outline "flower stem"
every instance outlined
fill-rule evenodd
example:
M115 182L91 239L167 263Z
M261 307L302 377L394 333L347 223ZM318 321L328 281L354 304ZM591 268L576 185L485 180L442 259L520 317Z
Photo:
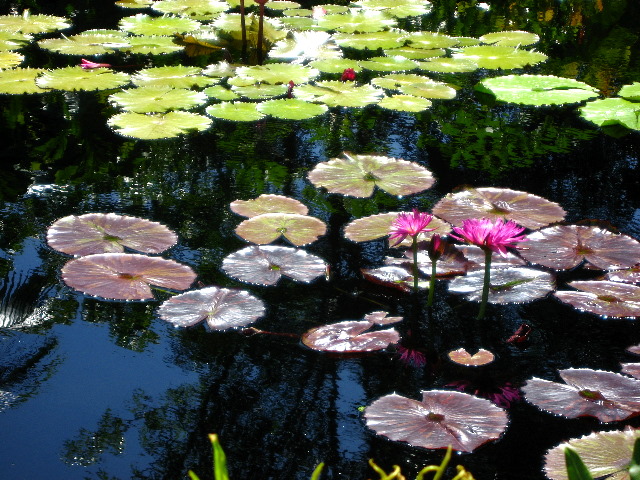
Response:
M485 267L483 287L482 297L481 302L480 309L478 314L477 319L480 320L484 317L487 303L490 286L490 271L492 256L492 252L489 248L484 249L485 257Z
M418 266L418 246L417 235L412 236L412 240L413 262L413 267L412 271L414 280L414 292L418 291L418 278L419 273Z
M431 275L430 279L427 306L430 307L433 305L434 297L436 274L436 260L432 260L432 264Z

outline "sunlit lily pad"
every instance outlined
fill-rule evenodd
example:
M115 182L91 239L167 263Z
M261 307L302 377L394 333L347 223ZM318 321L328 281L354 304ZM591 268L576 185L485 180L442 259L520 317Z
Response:
M345 226L344 231L345 237L355 242L363 242L385 237L389 235L392 224L401 212L388 212L355 219ZM442 235L448 234L451 230L450 225L435 217L433 217L428 227L436 230L425 233L418 233L418 241L428 240L435 233ZM405 246L410 245L412 240L406 239L398 245Z
M157 35L150 36L148 35L142 35L138 36L131 36L127 38L130 46L122 48L131 53L140 54L153 54L151 55L167 54L185 50L185 46L175 43L172 37Z
M325 275L327 266L322 259L303 250L287 247L265 245L267 246L249 246L229 255L223 260L222 269L230 276L243 282L260 285L274 285L284 276L299 282L309 283L320 276Z
M504 31L500 32L494 32L483 35L479 38L481 42L494 45L514 47L531 45L539 41L539 36L533 33L522 31Z
M230 64L226 61L222 61L217 63L209 65L200 73L212 77L222 78L234 76L237 66Z
M344 70L350 68L354 70L357 74L361 69L358 64L357 60L339 58L341 59L330 59L316 60L309 63L309 65L315 68L324 73L337 74L342 74Z
M459 349L451 351L447 354L450 360L455 363L467 366L480 366L488 364L494 361L495 357L493 353L485 349L479 349L476 353L472 355L465 349L461 347Z
M386 49L404 46L405 40L406 32L394 31L386 31L382 32L351 34L343 33L334 35L334 41L342 47L347 47L362 50L366 49L375 50L379 48Z
M199 114L181 111L173 111L162 114L143 114L131 112L127 112L115 115L108 120L108 124L116 130L116 132L124 136L148 140L174 137L191 132L206 130L211 124L211 119Z
M207 329L214 330L224 330L246 326L264 315L265 309L263 302L246 291L233 289L219 288L214 286L188 292L172 297L164 302L158 309L158 317L178 327L189 327L204 321Z
M234 85L231 87L233 92L237 94L240 97L244 97L250 99L268 99L279 96L282 96L286 94L288 87L284 84L271 85L266 83L257 83L259 84L254 84L242 86L238 86Z
M527 228L536 229L564 220L565 212L558 204L526 192L494 187L470 188L457 193L449 194L439 201L433 208L432 213L457 226L461 225L465 219L474 218L488 218L492 220L499 218L513 221Z
M358 0L353 3L367 10L380 10L388 15L400 18L404 18L410 16L415 16L427 14L431 9L431 4L429 1L421 0L417 1L411 0Z
M622 86L618 93L619 96L632 101L640 101L640 82L634 82L634 83Z
M456 95L456 91L444 83L432 80L424 76L412 74L392 74L372 79L372 83L377 86L387 89L394 90L398 90L407 95L411 95L426 98L453 99Z
M407 269L394 265L390 265L371 269L361 269L361 272L365 280L369 281L375 284L396 289L407 293L411 291L413 287L413 276Z
M0 15L0 30L5 30L15 32L19 32L27 34L34 34L66 29L71 27L71 21L65 18L50 15L36 14L31 14L29 10L25 10L22 15Z
M275 63L267 65L259 66L240 67L236 69L236 76L249 78L252 84L258 82L273 84L287 84L290 80L297 84L305 83L318 76L320 72L314 68L297 64L287 63Z
M218 79L208 76L201 75L202 69L195 67L176 65L177 66L155 67L144 69L137 72L131 79L134 84L138 86L161 86L177 88L184 88L205 87L217 83Z
M367 70L385 72L395 72L413 70L418 67L418 63L412 60L399 56L394 56L392 57L373 57L367 60L358 61L359 66Z
M571 448L577 452L587 468L594 478L612 480L630 480L628 467L631 461L635 442L640 436L640 430L628 427L623 430L617 431L602 431L578 438L572 439L559 445L548 451L545 457L545 473L551 480L569 480L567 470L564 449Z
M234 121L255 121L264 117L264 114L258 111L256 103L240 102L221 102L223 103L208 106L205 111L209 115L215 118Z
M256 198L249 200L236 200L230 203L230 209L235 213L242 216L250 218L265 213L287 213L305 215L308 213L308 208L296 199L280 195L270 194L263 194Z
M302 31L325 30L318 26L316 21L314 18L299 16L287 16L287 11L283 12L283 17L279 19L280 23L284 26L282 27L288 29L291 31Z
M47 231L47 242L51 248L71 255L78 256L100 253L113 253L124 252L125 247L143 253L160 253L169 248L177 242L177 236L165 226L156 222L141 218L110 213L91 213L78 216L72 215L61 218L52 224Z
M38 41L38 45L40 48L65 54L76 55L99 55L112 52L118 49L128 49L130 44L128 39L115 35L96 34L94 35L82 34L80 35L66 36L62 38L51 38Z
M529 262L560 270L570 269L579 265L585 260L595 267L605 270L629 268L640 262L640 242L626 235L613 233L598 227L573 225L559 225L540 230L529 235L526 248L522 250L522 256Z
M286 0L273 0L266 3L265 7L272 10L280 11L290 9L295 9L301 7L300 3Z
M425 98L408 95L391 95L393 96L383 98L378 104L379 107L391 110L410 112L420 112L426 110L432 105L431 101Z
M321 102L332 107L338 106L349 107L364 107L368 105L378 103L383 95L383 91L368 84L359 86L354 82L326 81L322 81L312 85L301 85L295 89L296 98L313 102Z
M479 45L464 48L452 54L453 58L459 58L471 60L477 64L480 68L493 69L508 69L521 68L530 65L534 65L546 60L547 56L539 52L511 47L505 46Z
M35 82L36 77L44 71L43 69L19 68L8 70L0 71L0 94L13 94L36 93L41 93L47 90L38 86Z
M438 58L419 63L419 68L422 70L444 73L452 73L471 72L480 68L476 62L470 59L462 58L451 58L447 57L445 58Z
M488 301L497 304L530 302L544 297L555 289L554 276L550 273L529 268L515 268L501 269L497 268L491 270L491 278ZM464 295L465 300L480 302L484 283L484 270L468 272L466 276L454 278L449 285L449 292Z
M147 86L137 88L124 90L109 97L110 101L127 111L140 113L161 112L178 109L189 109L203 104L207 101L207 97L204 93L186 89L175 89L170 87L160 86Z
M389 317L388 312L384 311L377 311L364 315L364 320L372 322L378 325L387 325L399 322L403 320L403 317Z
M499 438L507 427L508 419L506 412L488 400L457 391L432 390L422 392L422 401L418 401L395 394L388 395L380 398L367 407L364 414L367 426L378 434L396 441L405 442L413 446L431 449L443 449L451 445L454 450L466 452L470 452L490 441Z
M283 119L292 120L303 120L315 117L324 114L328 109L327 105L316 104L293 98L291 99L288 98L284 99L279 99L262 102L257 106L257 110L264 114Z
M117 5L124 8L137 9L141 9L146 8L153 4L155 0L119 0L114 3Z
M30 42L34 38L30 35L19 32L12 31L0 30L0 51L10 51L18 49L24 46Z
M163 13L168 13L190 18L199 19L209 19L220 13L230 9L229 3L223 1L211 0L162 0L158 1L154 1L152 5L153 9Z
M16 67L22 63L24 59L24 56L16 52L12 52L0 51L0 69L7 69Z
M458 41L456 38L438 33L434 32L422 31L420 32L414 32L407 35L406 39L411 47L428 49L443 48L448 48L457 45Z
M640 287L632 285L608 281L574 281L567 284L581 291L559 291L554 293L556 297L578 309L607 317L640 317Z
M408 195L428 189L433 185L434 180L430 171L418 164L400 159L374 155L357 155L344 152L344 158L336 158L317 164L315 168L308 173L308 179L317 187L325 187L329 192L358 197L368 197L372 195L376 186L392 195Z
M200 26L199 22L186 17L165 15L158 17L154 17L140 13L131 17L126 17L120 20L119 25L122 30L138 35L172 35L177 32L180 33L189 32L197 30Z
M583 416L592 416L597 418L602 422L620 421L640 413L640 380L611 372L583 368L559 370L560 376L567 384L558 383L534 377L527 382L523 389L526 400L532 403L543 410L570 418L575 418Z
M237 99L241 97L238 94L226 87L221 85L216 85L206 88L202 91L209 97L222 101L229 101Z
M633 130L640 130L640 103L636 102L632 102L622 98L607 98L605 99L588 102L585 106L580 108L580 113L583 118L600 126L614 125L618 124Z
M250 242L260 244L269 244L282 236L291 243L297 246L301 246L314 242L320 236L324 235L326 231L326 224L317 218L308 216L288 213L265 213L245 220L236 228L235 232L241 237Z
M144 300L154 298L150 285L158 287L176 290L184 290L192 284L196 277L195 273L188 266L162 258L136 254L118 253L105 253L85 256L73 259L66 263L61 270L64 282L71 287L85 294L113 300Z
M408 59L419 60L423 60L428 58L432 58L439 57L445 55L446 51L443 49L426 49L410 47L399 47L401 48L388 49L384 50L385 55L390 56L400 56Z
M395 329L391 328L381 330L367 331L374 325L374 321L366 320L360 321L350 320L322 326L311 329L302 335L302 342L307 346L315 350L338 353L368 352L382 350L400 341L400 335Z
M609 280L616 282L631 283L637 284L640 283L640 265L636 265L628 269L620 270L609 272L605 275L604 279Z
M509 75L498 77L483 79L475 89L494 95L496 99L501 101L535 106L572 103L576 103L595 98L599 95L598 90L584 83L573 79L557 77L550 75Z
M285 39L278 41L269 52L269 58L286 59L297 59L296 61L340 58L343 54L341 50L333 41L331 35L322 31L305 31L301 32L293 32Z
M84 90L102 90L118 88L129 83L130 79L129 75L121 72L113 72L108 69L84 69L78 66L72 66L46 71L36 79L36 83L40 88L56 89L69 91Z
M627 348L626 350L630 353L634 354L635 355L640 355L640 344L636 345L634 345Z
M637 379L640 379L640 363L622 363L621 366L621 372L631 376Z
M318 19L318 25L326 29L349 34L354 33L366 33L379 32L385 29L395 26L396 21L383 13L378 11L364 10L354 10L350 13L342 14L328 14L323 16Z

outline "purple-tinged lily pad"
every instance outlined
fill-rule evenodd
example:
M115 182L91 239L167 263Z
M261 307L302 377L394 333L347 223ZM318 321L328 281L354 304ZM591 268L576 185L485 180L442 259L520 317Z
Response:
M621 372L630 375L635 378L640 379L640 363L622 363L621 365L622 367Z
M325 325L311 329L302 335L302 341L306 346L315 350L337 353L371 352L386 349L389 345L400 342L400 335L394 328L366 332L375 324L369 320L357 321L353 319L332 324Z
M91 213L78 216L72 215L59 219L50 226L47 233L47 242L51 248L75 256L81 256L100 253L122 253L125 247L143 253L159 253L167 249L176 243L178 237L165 226L159 223L140 218L110 213Z
M627 350L628 352L636 355L640 355L640 345L635 345L627 348Z
M250 218L267 213L286 213L302 215L307 215L308 209L306 206L297 200L286 196L271 194L263 194L256 198L249 200L236 200L230 203L230 207L233 212L239 215Z
M602 422L620 421L633 416L640 414L640 380L612 372L588 369L567 369L559 371L560 377L567 383L563 384L538 378L531 378L523 388L527 400L541 409L551 413L569 418L576 418L584 416L592 416L597 418Z
M523 303L536 300L545 296L555 288L553 275L547 272L528 268L509 268L491 270L491 279L489 291L488 302L497 304L514 303ZM449 292L463 295L466 300L480 302L484 283L484 270L468 272L466 276L454 278L449 285Z
M573 448L579 455L593 478L611 480L630 480L628 467L631 461L635 442L640 436L640 430L628 427L621 431L606 431L593 433L589 435L567 441L549 450L545 456L545 473L551 480L569 480L567 473L564 449Z
M633 285L607 281L574 281L567 284L582 291L558 291L553 294L562 301L569 304L578 309L606 317L640 317L640 287Z
M480 349L472 356L466 349L462 348L448 352L449 359L455 363L467 366L482 366L493 362L495 358L493 353L485 349Z
M232 328L244 327L264 315L265 309L263 302L246 291L214 287L208 287L202 289L190 291L173 297L162 303L158 310L158 314L160 318L171 323L177 327L189 327L204 321L207 328L214 330L224 330Z
M305 251L289 247L273 246L249 246L229 255L223 260L222 269L230 276L244 282L261 285L274 285L283 275L299 282L309 282L326 273L327 266L322 259Z
M388 212L390 213L377 214L356 219L345 226L344 233L346 238L355 242L363 242L378 239L389 235L392 223L396 220L399 214L404 212ZM433 234L447 235L451 230L451 226L445 222L435 217L429 222L428 228L435 228L435 230L418 234L418 241L424 241L430 239ZM408 238L395 246L401 246L405 247L411 245L412 240Z
M557 204L538 196L526 192L500 188L488 187L486 188L469 188L457 193L449 194L439 201L433 208L432 213L457 226L461 225L464 220L472 218L488 218L493 221L499 218L511 220L527 228L534 230L563 220L566 212Z
M364 316L364 320L372 322L378 325L387 325L399 322L403 320L403 317L389 317L388 312L382 311L375 311L377 312L372 312Z
M416 163L400 159L376 155L359 155L343 152L344 158L336 158L318 164L308 175L308 179L317 187L324 187L330 192L356 197L370 197L373 193L375 186L393 195L408 195L426 190L434 184L434 178L430 171Z
M559 225L540 230L527 236L528 241L521 251L522 256L529 262L560 270L573 269L585 260L599 269L610 270L629 268L640 262L640 243L629 236L613 233L598 227L571 225Z
M640 283L640 265L636 265L628 269L622 270L618 270L610 272L605 275L605 279L617 282L630 283Z
M456 249L460 251L467 260L467 269L472 271L475 270L484 270L485 266L485 253L481 248L475 245L456 245ZM493 269L517 267L523 267L527 265L526 261L511 252L507 252L506 255L492 255L491 268Z
M326 224L317 218L303 215L288 213L265 213L245 220L239 224L235 231L241 237L250 242L260 244L269 244L282 236L291 243L297 246L301 246L314 242L318 237L323 235L326 231Z
M73 259L66 263L62 270L62 278L67 285L85 294L115 300L144 300L154 298L151 289L150 285L175 290L186 290L197 277L190 267L168 259L137 254L115 253L105 253L85 256Z
M361 269L364 278L369 281L376 284L397 289L406 292L410 292L413 284L413 276L404 268L392 265L373 269Z
M387 395L378 399L366 408L364 415L368 426L378 434L387 437L392 440L406 442L413 446L431 449L443 449L451 445L454 450L466 452L470 452L501 435L506 428L508 421L506 412L489 401L465 393L454 391L434 390L421 392L423 397L421 402L395 394Z

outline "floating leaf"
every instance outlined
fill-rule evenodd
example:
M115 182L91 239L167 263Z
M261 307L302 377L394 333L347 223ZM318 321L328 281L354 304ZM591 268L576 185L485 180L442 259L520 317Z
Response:
M383 98L378 104L379 107L391 110L410 112L418 112L426 110L432 105L431 101L425 98L408 95L391 95L393 96Z
M321 74L318 70L311 67L289 63L276 63L260 66L240 67L236 69L236 76L240 78L245 78L249 79L251 84L256 83L268 83L273 85L280 84L287 84L290 80L297 84L305 83Z
M610 280L615 282L632 283L640 283L640 265L636 265L628 269L622 270L618 270L611 272L607 273L604 278L606 280Z
M418 67L418 63L412 60L399 56L392 57L373 57L367 60L357 61L360 67L367 70L387 72L396 72L400 71L413 70Z
M172 35L177 32L182 33L198 30L200 26L200 22L185 17L165 15L160 17L153 17L140 13L134 16L122 18L119 23L120 28L125 31L138 35Z
M355 219L345 226L344 231L345 237L355 242L364 242L388 236L390 232L391 226L401 212L388 212ZM429 224L429 228L436 228L432 231L418 234L418 241L424 241L430 239L434 232L444 236L451 231L451 226L434 216ZM405 246L411 245L412 240L406 239L398 245Z
M309 63L311 67L315 68L324 73L337 74L342 74L345 69L351 68L357 73L361 71L357 61L350 59L330 59L316 60Z
M640 101L640 82L634 82L633 84L625 85L619 90L618 95L628 100L635 101Z
M395 26L396 21L381 12L368 10L363 10L359 11L355 10L350 13L344 14L328 14L323 16L318 19L318 25L325 29L349 34L356 33L366 33L379 32L385 29Z
M436 263L436 276L440 277L456 275L464 275L467 271L470 263L459 250L451 246ZM418 268L423 274L430 277L432 273L432 262L427 253L423 251L418 251ZM411 265L413 261L413 255L410 249L405 251L403 258L391 257L385 257L385 264L390 265Z
M364 416L368 427L374 430L378 435L382 435L396 441L406 442L413 446L435 449L447 448L450 444L456 451L471 452L483 444L499 437L505 431L508 421L506 412L489 401L464 393L455 391L433 390L422 392L422 402L393 394L381 397L366 408Z
M56 89L68 91L87 90L102 90L118 88L129 83L130 79L129 75L119 72L113 72L108 69L84 69L79 66L73 66L52 70L48 70L36 79L36 84L41 88Z
M344 158L336 158L317 164L315 168L308 173L308 179L317 187L324 187L330 192L359 197L368 197L372 195L375 186L393 195L407 195L419 192L430 188L434 182L431 172L418 164L400 159L374 155L357 155L344 152Z
M48 15L36 14L32 14L26 9L22 15L0 15L0 30L5 30L13 32L20 32L26 34L32 34L49 32L66 29L72 27L70 22L67 18Z
M6 31L0 30L0 51L10 51L15 50L21 48L27 44L34 38L30 35L18 32Z
M296 281L308 283L320 276L325 275L327 266L321 258L301 250L289 247L271 246L249 246L229 255L223 260L222 269L230 276L244 282L261 285L275 285L283 275Z
M580 108L580 113L583 118L600 126L616 125L618 124L634 130L640 130L640 104L637 102L633 102L620 98L609 98L588 102L585 106Z
M481 247L474 245L469 245L464 244L454 246L468 261L467 264L467 270L484 270L485 266L485 254ZM527 265L527 262L518 256L508 251L505 255L492 255L491 268L500 268L523 267ZM520 247L525 244L522 243L517 245Z
M620 421L640 413L640 380L611 372L588 369L565 369L559 371L560 376L567 384L553 382L534 377L527 382L523 389L527 400L545 411L570 418L577 418L583 416L592 416L597 418L602 422Z
M286 0L275 0L265 3L265 7L272 10L279 11L290 9L296 9L301 7L300 3Z
M519 268L499 269L492 269L488 301L497 304L530 302L542 298L555 289L554 277L549 273L529 268ZM484 271L472 271L465 276L453 279L449 285L449 292L463 295L466 300L480 302L484 283Z
M261 214L268 213L287 213L305 215L308 213L308 208L296 199L280 195L268 194L262 194L258 197L250 200L236 200L230 203L230 207L233 212L244 217L254 217Z
M497 100L520 104L540 106L545 105L576 103L598 97L598 90L584 83L573 79L557 77L550 75L508 75L499 77L483 79L475 89L494 95Z
M640 363L622 363L621 366L621 372L632 376L637 379L640 379Z
M569 304L578 309L607 317L640 317L640 287L632 285L608 281L574 281L567 284L582 291L578 292L572 291L557 291L554 295L562 301Z
M235 231L239 236L250 242L261 244L267 244L272 242L281 237L281 236L296 246L302 246L313 242L327 231L325 223L318 219L310 216L287 213L265 213L248 219L239 224Z
M445 73L450 73L469 72L477 70L479 67L475 61L465 58L437 58L429 61L419 63L419 68L422 70Z
M266 99L278 96L282 96L285 95L288 89L287 85L282 84L272 85L265 83L261 83L244 86L233 86L231 87L234 93L241 97L244 97L250 99ZM256 104L256 110L258 105Z
M437 98L450 99L455 97L456 93L454 89L441 82L434 81L424 76L412 74L393 74L372 79L371 83L382 88L393 90L398 90L409 95L414 95L426 98Z
M511 220L527 228L536 229L563 220L566 212L557 204L543 198L525 192L501 188L488 187L484 188L469 188L454 194L449 194L439 201L432 209L434 214L457 226L461 225L465 219L486 217L493 221L498 218Z
M383 95L383 91L368 84L360 86L356 85L355 82L322 81L312 85L301 85L295 89L296 98L313 102L321 102L333 107L339 106L348 107L364 107L368 105L378 103Z
M230 9L229 3L223 1L211 0L162 0L154 1L151 6L155 10L164 13L176 14L183 17L187 17L204 20L210 19L216 15Z
M369 321L379 325L387 325L399 322L403 320L403 317L389 317L388 312L382 311L375 311L367 314L363 317L365 321Z
M172 231L162 224L141 218L111 213L90 213L78 216L72 215L61 218L52 224L47 231L47 242L51 248L70 255L79 256L101 253L113 253L124 252L124 247L144 253L161 253L176 243L177 237Z
M180 111L174 111L163 114L144 114L129 112L118 114L112 117L108 120L108 124L115 129L117 133L125 136L149 140L174 137L194 131L199 131L206 130L211 124L211 120L205 116L193 113Z
M456 38L434 32L423 31L419 32L413 32L406 36L406 40L408 40L410 46L418 48L429 49L444 48L448 48L458 44L458 40Z
M473 355L469 354L466 349L462 348L448 352L448 358L455 363L467 366L479 366L488 364L494 361L495 357L493 353L487 350L481 348Z
M119 35L96 34L92 35L86 34L75 35L62 38L53 38L41 40L37 42L40 48L64 54L79 55L99 55L113 52L117 49L127 49L130 45L129 40Z
M393 266L386 266L373 269L361 269L364 279L373 283L387 287L390 287L407 293L411 291L413 286L413 275L407 271L407 269L391 265Z
M338 353L368 352L382 350L400 341L400 337L397 331L392 328L367 332L375 323L369 320L359 321L352 320L335 323L314 328L303 334L302 341L307 347L317 350Z
M224 330L246 326L264 315L265 309L263 302L246 291L214 287L209 287L191 291L170 298L161 304L158 310L158 317L178 327L189 327L205 321L205 326L211 330Z
M222 103L209 106L205 110L207 114L213 117L234 121L255 121L264 117L264 114L258 111L256 103L240 102L222 102Z
M115 4L121 7L126 8L136 9L146 8L152 5L155 0L120 0L115 2Z
M217 79L207 76L201 75L202 69L195 67L176 65L177 66L155 67L139 70L131 79L134 84L138 86L160 86L178 88L185 88L189 89L197 87L203 87L218 83Z
M166 259L137 254L115 253L106 253L85 256L73 259L66 263L62 270L62 278L67 285L85 294L115 300L145 300L154 298L149 285L176 290L184 290L192 284L196 277L195 273L188 266Z
M176 89L164 86L147 86L137 88L124 90L109 97L110 101L127 111L140 113L161 112L178 109L190 109L205 103L208 97L204 93L186 89Z
M628 427L620 431L604 431L569 440L549 450L545 456L545 473L551 480L571 480L567 474L564 452L567 448L573 449L580 457L594 478L612 480L630 480L628 467L631 461L635 442L640 436L640 430Z
M270 115L277 118L292 120L303 120L315 117L324 114L328 109L327 105L316 104L293 98L291 99L287 98L285 99L270 100L261 103L257 106L257 110L264 114Z
M222 101L226 101L235 100L241 97L236 93L224 86L220 85L216 85L207 88L202 91L209 97Z
M467 59L476 63L480 68L493 69L506 69L521 68L530 65L534 65L546 60L547 56L539 52L521 49L505 46L495 46L482 45L466 47L452 54L453 58Z
M394 31L387 31L383 32L350 34L345 33L337 34L333 36L335 42L342 47L346 47L363 50L365 49L376 50L380 48L385 49L400 47L404 45L405 41L406 32Z
M269 52L269 58L288 59L295 59L296 63L306 60L333 59L342 57L343 53L333 41L331 35L322 31L303 31L301 32L293 32L285 39L281 40L274 45Z
M402 47L398 48L384 50L385 55L390 56L400 56L409 59L417 60L443 56L447 52L443 49L428 49L409 47Z
M129 47L122 47L130 53L141 54L151 54L153 55L173 53L187 49L183 46L175 43L173 38L165 36L161 36L157 35L153 36L142 36L128 36ZM176 85L176 88L180 88L182 85Z
M640 262L640 243L629 236L613 233L598 227L571 225L559 225L540 230L527 236L527 244L520 254L529 262L560 270L564 270L576 267L585 260L599 269L608 270L627 268L631 267Z
M201 73L207 76L221 78L230 77L234 75L237 67L232 65L225 61L222 61L217 63L209 65L204 69Z
M43 89L36 84L35 79L45 70L41 69L19 68L8 70L0 71L0 94L7 94L41 93L47 90Z
M483 35L478 39L484 43L512 47L531 45L539 41L539 36L533 33L522 31L504 31L500 32L494 32Z
M24 56L18 53L14 52L10 52L0 51L0 70L5 69L13 68L18 66L24 60Z

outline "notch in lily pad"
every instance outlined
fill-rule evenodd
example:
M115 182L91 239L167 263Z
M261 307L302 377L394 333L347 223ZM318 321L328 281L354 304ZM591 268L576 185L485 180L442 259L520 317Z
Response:
M235 231L237 235L250 242L258 244L268 244L282 237L294 245L299 246L305 245L315 241L326 232L326 224L317 218L308 216L291 213L265 213L248 219L239 224Z
M250 218L267 213L286 213L302 215L307 215L308 209L305 205L293 198L274 194L262 194L255 199L245 200L236 200L230 203L230 209L235 213L242 216Z

